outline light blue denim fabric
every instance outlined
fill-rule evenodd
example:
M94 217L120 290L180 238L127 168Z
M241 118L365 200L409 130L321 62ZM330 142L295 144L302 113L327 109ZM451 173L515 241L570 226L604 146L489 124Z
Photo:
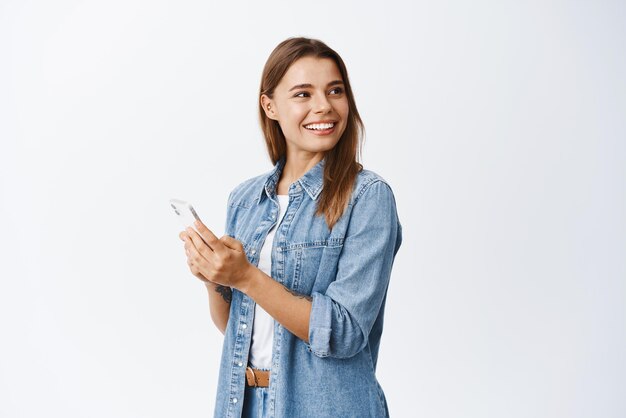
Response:
M389 417L385 395L375 376L387 291L394 259L402 241L402 229L398 218L394 196L389 185L377 173L367 170L359 172L348 206L331 231L322 216L315 216L317 200L322 190L325 159L321 161L290 186L288 209L276 232L272 248L272 278L299 293L312 296L308 344L275 322L267 417L273 418ZM269 230L275 225L279 210L275 189L284 165L284 160L279 160L271 172L244 181L231 192L228 201L226 233L242 242L249 261L257 266L261 248ZM245 387L245 368L248 361L255 302L241 291L233 290L229 319L224 338L214 416L221 418L241 417Z
M269 417L269 390L265 387L246 387L245 392L243 410L241 417L244 418L265 418Z

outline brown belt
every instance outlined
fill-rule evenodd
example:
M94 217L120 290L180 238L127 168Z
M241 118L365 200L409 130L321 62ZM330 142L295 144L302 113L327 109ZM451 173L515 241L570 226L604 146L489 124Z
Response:
M246 369L246 385L252 387L268 387L270 379L270 371L266 371L252 368L249 365Z

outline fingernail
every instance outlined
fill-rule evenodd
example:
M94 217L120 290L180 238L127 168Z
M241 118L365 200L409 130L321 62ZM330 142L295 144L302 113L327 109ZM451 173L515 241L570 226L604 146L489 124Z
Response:
M200 221L196 220L194 223L195 226L198 227L201 225Z

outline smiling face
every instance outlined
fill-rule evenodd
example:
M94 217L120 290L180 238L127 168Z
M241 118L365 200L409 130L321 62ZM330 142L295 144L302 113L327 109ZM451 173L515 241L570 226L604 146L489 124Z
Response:
M278 84L271 99L266 95L261 95L261 103L266 115L279 123L287 144L287 158L310 158L321 159L326 151L331 150L338 142L346 128L349 106L341 74L334 61L328 58L303 57L293 63Z

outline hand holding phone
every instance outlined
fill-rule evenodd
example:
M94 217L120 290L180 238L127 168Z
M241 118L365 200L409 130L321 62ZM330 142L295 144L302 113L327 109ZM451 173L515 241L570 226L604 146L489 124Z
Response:
M186 230L190 227L197 232L208 248L213 252L210 258L211 262L205 257L196 257L199 250L194 243L185 242L185 247L188 259L188 263L193 274L204 282L234 288L241 288L249 278L251 269L256 268L250 264L242 243L233 237L226 235L219 239L211 230L204 225L192 205L185 201L170 198L170 205L179 220ZM197 220L201 223L202 235L194 224ZM213 248L207 241L213 242ZM183 232L178 236L182 238ZM215 252L215 248L220 249Z

